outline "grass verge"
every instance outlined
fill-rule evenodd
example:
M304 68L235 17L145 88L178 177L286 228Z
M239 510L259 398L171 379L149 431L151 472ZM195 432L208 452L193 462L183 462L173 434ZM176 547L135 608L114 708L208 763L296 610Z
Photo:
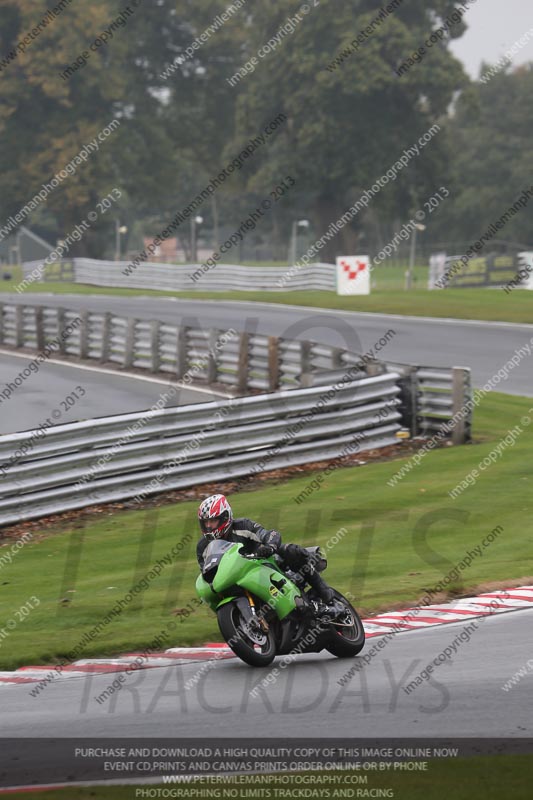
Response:
M351 591L363 613L412 604L446 575L498 525L503 530L448 587L451 594L465 594L489 582L528 581L533 573L533 534L527 522L533 510L531 456L533 426L522 423L528 413L533 424L532 400L493 393L483 401L476 413L477 444L432 452L393 488L387 483L405 461L395 460L336 470L300 505L293 500L313 479L307 476L230 496L236 515L250 517L281 531L285 542L320 543L328 548L327 580L342 591ZM67 655L142 579L147 585L86 643L79 658L144 649L173 618L177 625L168 646L200 643L220 637L214 615L206 608L196 608L194 587L197 570L194 548L197 533L196 500L143 511L102 512L95 518L58 525L34 536L0 572L0 669L11 669L21 665L53 663ZM501 442L511 428L518 425L524 429L511 446L504 447L495 464L480 473L480 478L454 501L449 492ZM158 560L164 563L173 546L184 541L180 554L151 578L146 577ZM4 541L0 556L14 543Z
M533 421L532 400L493 393L481 403L476 415L476 445L444 449L426 455L423 462L392 488L387 483L405 461L398 460L342 469L331 474L302 504L293 500L312 481L311 475L248 492L236 492L230 497L237 516L248 516L283 532L284 542L319 543L328 548L327 580L342 591L352 591L363 613L414 603L499 524L503 531L448 588L452 594L466 593L487 582L516 580L533 574L533 533L524 522L532 511L530 459L533 427L525 427L513 446L503 450L498 462L482 473L478 481L454 501L447 494L529 413ZM81 642L121 599L126 601L119 616L114 617L86 642L77 658L139 650L149 645L170 620L177 622L167 646L202 643L220 637L213 613L194 604L197 567L194 550L197 533L196 500L143 511L102 512L95 518L63 523L34 536L0 571L0 599L4 613L0 637L0 669L11 669L21 665L55 663ZM164 564L158 576L149 573L158 560ZM130 596L130 589L144 581L142 591ZM169 552L179 543L180 555L170 559ZM0 556L13 544L4 541Z
M267 302L348 311L380 313L447 318L509 322L533 324L533 299L528 291L516 290L506 296L501 289L452 289L430 291L418 288L408 292L403 291L403 272L397 268L381 267L373 272L377 288L368 296L346 297L323 291L281 292L249 292L245 291L217 292L200 291L172 293L145 289L120 289L70 283L34 283L27 291L61 294L83 294L117 296L172 296L184 299L203 300ZM0 283L0 290L13 292L19 280L15 274L14 279ZM425 267L417 267L418 279L414 286L424 286Z

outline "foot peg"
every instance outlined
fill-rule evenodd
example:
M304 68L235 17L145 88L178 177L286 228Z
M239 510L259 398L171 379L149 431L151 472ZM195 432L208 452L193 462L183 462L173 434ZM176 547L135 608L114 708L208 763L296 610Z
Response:
M317 615L331 619L331 618L335 618L346 612L346 608L340 603L334 599L329 604L320 599L316 601L313 601Z
M297 610L305 610L309 608L309 602L306 597L305 595L301 596L297 596L295 599L295 606Z

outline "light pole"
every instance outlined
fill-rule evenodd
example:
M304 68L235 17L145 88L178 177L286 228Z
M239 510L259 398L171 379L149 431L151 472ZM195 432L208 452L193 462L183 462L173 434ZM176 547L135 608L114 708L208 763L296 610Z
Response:
M310 224L308 220L305 219L301 220L297 220L293 221L292 226L291 235L291 239L289 251L289 265L294 265L296 261L297 253L297 243L298 227L309 228Z
M20 239L21 235L21 231L19 230L16 235L16 245L14 249L16 249L17 257L17 264L22 264L21 249Z
M125 225L121 226L119 220L115 220L115 261L120 261L121 251L121 240L120 238L121 234L127 233L128 229Z
M414 223L415 227L411 240L409 267L406 273L406 284L405 289L409 291L412 287L413 273L416 255L417 235L418 231L424 231L427 227L423 224L419 223Z
M197 260L197 242L196 229L197 225L200 225L204 222L203 217L199 216L194 216L196 217L191 217L191 260L194 265Z

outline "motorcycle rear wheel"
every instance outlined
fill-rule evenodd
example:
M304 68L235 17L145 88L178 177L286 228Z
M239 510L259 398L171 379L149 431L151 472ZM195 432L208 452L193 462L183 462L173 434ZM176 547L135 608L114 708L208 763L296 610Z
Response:
M271 628L252 633L247 629L244 617L235 602L229 602L218 609L217 614L219 628L224 639L228 645L237 656L246 663L252 666L262 667L267 666L273 661L276 655L276 645L274 633Z
M363 648L365 644L365 633L363 625L358 613L343 595L335 590L335 599L343 605L346 609L346 614L332 622L332 633L325 647L331 654L339 658L348 658L353 657L359 653Z

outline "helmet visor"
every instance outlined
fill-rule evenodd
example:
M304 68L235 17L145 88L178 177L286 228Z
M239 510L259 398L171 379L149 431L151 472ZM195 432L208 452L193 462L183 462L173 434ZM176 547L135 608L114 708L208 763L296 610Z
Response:
M227 529L229 516L227 512L225 512L219 516L205 519L200 519L200 525L202 532L206 537L215 539L224 535Z

